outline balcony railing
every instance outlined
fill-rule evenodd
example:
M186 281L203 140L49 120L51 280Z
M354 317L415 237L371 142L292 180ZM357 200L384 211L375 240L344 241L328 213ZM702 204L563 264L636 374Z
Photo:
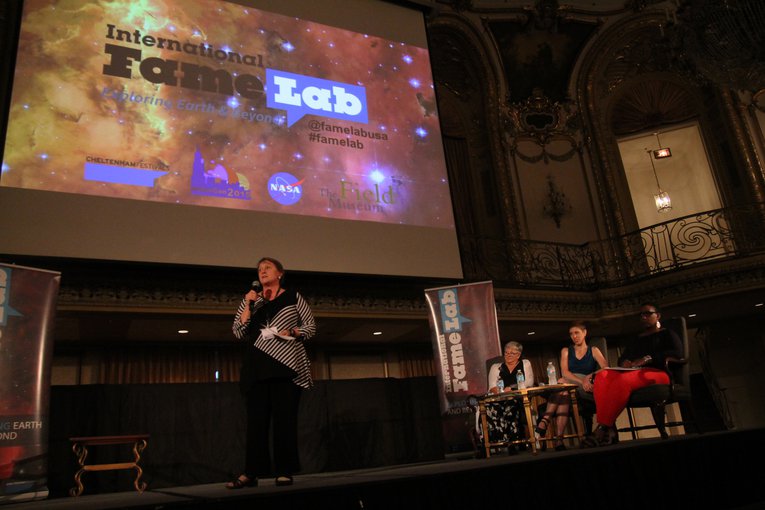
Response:
M503 285L515 286L593 289L624 285L650 276L717 259L745 256L765 252L765 204L759 203L698 213L660 223L614 239L590 242L580 245L519 240L473 239L462 238L467 273L491 279Z

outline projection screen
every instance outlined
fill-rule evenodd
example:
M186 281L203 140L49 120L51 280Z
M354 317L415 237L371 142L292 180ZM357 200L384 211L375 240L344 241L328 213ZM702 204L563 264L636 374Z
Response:
M23 5L0 181L0 253L40 256L250 268L262 255L279 257L291 270L410 276L462 278L460 260L423 17L419 11L375 0L272 1L224 2L217 0L26 0Z

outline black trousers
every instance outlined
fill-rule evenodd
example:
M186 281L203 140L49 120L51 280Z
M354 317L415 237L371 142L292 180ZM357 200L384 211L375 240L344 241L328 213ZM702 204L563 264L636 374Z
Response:
M271 379L262 381L256 381L246 395L247 415L247 427L245 473L250 477L261 477L273 474L277 476L290 476L299 470L299 458L297 444L297 429L298 411L301 389L289 379ZM270 440L271 436L273 440L273 469L272 471Z

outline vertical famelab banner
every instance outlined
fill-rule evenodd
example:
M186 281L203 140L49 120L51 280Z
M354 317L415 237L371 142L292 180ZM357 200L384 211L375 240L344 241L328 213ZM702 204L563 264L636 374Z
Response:
M0 264L0 480L0 504L47 498L48 451L50 375L53 343L52 330L61 273L13 265Z
M487 393L486 360L500 354L500 342L492 281L475 283L424 290L430 311L429 317L435 357L438 361L437 368L444 439L448 449L455 451L460 450L470 442L470 431L475 425L475 412L468 404L468 397Z

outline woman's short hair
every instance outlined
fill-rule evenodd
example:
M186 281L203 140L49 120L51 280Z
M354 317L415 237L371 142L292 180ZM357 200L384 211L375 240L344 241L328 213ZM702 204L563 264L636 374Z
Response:
M514 341L510 341L505 344L503 352L507 350L509 349L507 348L515 348L520 353L522 353L523 349L523 345L518 342Z
M256 266L257 267L259 267L262 262L267 261L272 263L280 272L284 272L284 269L282 263L276 259L271 257L262 257L258 262Z
M585 322L583 321L577 320L573 320L569 325L569 329L574 328L578 328L585 331L587 330L587 326Z
M257 262L256 268L259 268L260 264L266 261L272 263L281 274L280 281L283 285L284 281L284 276L285 272L282 263L276 259L271 257L263 257Z
M661 313L661 308L656 304L653 302L649 301L641 304L639 308L648 307L652 307L657 313Z

